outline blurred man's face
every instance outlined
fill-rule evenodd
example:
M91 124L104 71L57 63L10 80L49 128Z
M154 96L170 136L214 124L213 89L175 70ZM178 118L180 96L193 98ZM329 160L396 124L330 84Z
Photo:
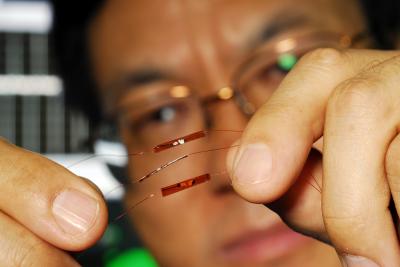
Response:
M205 106L200 105L198 100L210 95L231 84L231 80L239 67L250 55L264 47L273 47L277 40L305 35L318 31L327 31L352 35L363 30L363 21L357 1L335 0L214 0L210 1L188 0L109 0L94 19L90 33L90 43L95 77L108 109L123 117L121 131L123 140L130 153L146 150L161 142L202 129L243 129L248 119L232 100L224 101ZM130 216L138 233L163 267L197 266L201 267L250 266L339 266L334 251L322 244L294 233L287 228L274 213L263 206L249 204L237 197L230 188L226 174L219 174L209 182L164 198L150 199L131 210ZM195 160L187 160L142 184L129 187L125 203L128 207L138 200L138 195L145 196L162 187L199 174L205 171L211 173L222 170L225 164L225 153L205 153ZM136 178L181 154L184 150L179 150L169 158L166 153L147 157L130 156L130 177ZM186 86L195 97L192 104L176 100L170 104L166 91L177 86ZM194 151L206 147L229 143L240 136L226 134L221 137L216 135L199 145L192 144ZM281 69L275 69L261 78L268 80L268 89L275 88L284 74Z

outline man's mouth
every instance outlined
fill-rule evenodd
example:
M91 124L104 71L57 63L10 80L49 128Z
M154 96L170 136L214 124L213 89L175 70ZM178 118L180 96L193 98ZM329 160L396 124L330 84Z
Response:
M271 260L276 259L292 252L309 241L310 239L293 231L283 224L278 222L277 224L262 230L251 230L245 232L223 245L220 253L224 261L240 263L259 263Z

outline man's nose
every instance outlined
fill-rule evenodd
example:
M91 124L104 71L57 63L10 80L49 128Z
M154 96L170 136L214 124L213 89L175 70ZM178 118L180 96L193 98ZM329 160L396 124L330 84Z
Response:
M208 111L210 123L210 139L211 147L216 150L210 153L208 164L213 178L210 184L211 190L219 195L223 195L233 192L229 175L226 169L226 158L229 147L241 137L241 132L245 127L248 121L248 118L236 104L234 100L231 100L215 102L208 107Z
M248 121L248 116L244 114L232 97L230 100L220 101L216 103L210 105L208 114L210 118L211 124L210 126L215 129L232 130L243 130L246 125Z

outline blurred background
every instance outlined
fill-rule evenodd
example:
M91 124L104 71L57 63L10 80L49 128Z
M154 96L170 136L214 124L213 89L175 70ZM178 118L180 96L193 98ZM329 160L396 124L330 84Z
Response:
M107 145L100 142L92 146L89 141L93 135L91 124L81 114L72 111L64 106L63 95L63 83L55 73L55 66L48 35L51 28L52 18L52 10L50 4L43 0L26 0L22 1L8 0L0 0L0 136L21 147L43 154L67 167L95 153L101 153L106 145L109 154ZM142 255L147 252L140 249L140 244L123 219L110 224L105 234L95 247L83 253L78 253L77 257L84 266L127 266L122 259ZM69 169L77 174L89 178L98 185L105 194L110 210L110 221L122 212L120 201L123 191L115 190L110 194L106 194L118 186L117 180L113 177L109 167L123 166L124 158L109 163L105 157L97 157L75 165ZM124 152L119 148L112 148L117 155Z

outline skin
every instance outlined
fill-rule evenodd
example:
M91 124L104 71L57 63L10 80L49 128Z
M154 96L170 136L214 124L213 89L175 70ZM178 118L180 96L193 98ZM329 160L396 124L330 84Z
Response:
M320 49L305 56L268 100L248 122L234 103L226 102L212 110L213 121L223 128L247 128L238 142L240 147L231 149L227 158L227 166L236 192L250 202L265 203L276 212L294 229L332 244L337 251L344 266L368 266L365 260L348 256L361 256L386 267L400 265L397 236L388 208L390 197L399 208L399 157L400 153L398 87L399 60L397 52L365 51L339 51L331 49ZM294 1L160 1L140 1L115 0L107 2L94 19L90 31L90 44L93 67L100 94L106 99L111 95L122 95L109 88L122 74L148 66L171 70L182 81L194 88L202 88L198 93L205 96L226 85L235 67L251 52L247 45L266 18L272 18L275 11L285 7L293 10ZM0 228L3 235L0 244L0 266L77 266L66 252L85 249L99 239L106 226L107 211L100 193L90 183L41 156L21 149L1 140L0 147L1 188L0 201ZM222 179L177 195L154 211L148 201L130 213L138 232L163 266L250 266L224 262L212 252L224 238L250 225L271 225L279 220L269 209L247 203L231 191L218 195L215 190L227 184ZM355 33L365 28L357 2L324 0L300 0L295 2L296 12L304 11L312 22L304 27L317 27L342 32ZM56 204L63 192L78 192L91 198L98 208L84 229L78 233L69 234L65 229L66 223L55 215ZM334 250L316 241L309 240L300 248L254 266L339 266ZM269 170L248 164L238 169L239 159L247 145L256 143L269 148L251 162L268 166L268 152L274 160ZM309 178L310 170L323 186L322 195L301 182ZM143 166L138 159L130 159L130 172L133 177ZM122 137L128 147L136 142L129 133L122 131ZM125 201L128 205L139 189L131 188ZM263 180L254 185L251 181L254 169ZM130 90L117 99L120 103L133 97ZM315 152L308 154L312 146L324 154ZM224 155L214 160L223 165ZM228 112L230 119L223 115Z
M143 99L152 87L151 83L138 85L126 86L121 93L110 88L129 73L147 69L168 70L169 76L153 83L172 83L177 76L178 82L186 84L193 88L202 88L195 92L202 96L211 94L228 83L228 78L237 67L255 48L248 49L254 37L263 26L266 20L273 18L283 10L292 10L293 1L228 1L210 1L200 4L195 1L158 1L150 3L146 1L129 1L120 0L107 2L93 22L91 29L91 49L95 76L106 103L109 97L118 99L111 106L125 105L139 106L141 101L134 99ZM227 186L228 181L218 184L213 182L159 202L149 201L136 208L129 213L136 230L158 260L164 266L256 266L320 266L322 261L327 266L338 266L337 261L332 250L315 241L305 242L302 248L297 248L289 253L255 262L235 263L221 259L216 251L225 242L240 233L242 229L261 229L277 223L278 217L263 207L246 203L231 191L223 194L215 193L215 187ZM345 29L355 33L362 28L362 17L356 12L358 6L348 7L329 1L302 1L305 16L311 21L302 27L283 31L280 36L290 35L309 29L325 29L343 33ZM233 102L220 104L212 114L215 127L221 129L241 129L246 125L247 119ZM161 130L149 127L139 134L122 128L122 138L131 153L144 150L149 146L165 140L156 139ZM153 159L138 157L130 157L130 177L139 177L142 169L148 170L168 161L162 154ZM129 190L125 201L128 207L138 199L137 195L142 195L152 187L155 191L160 181L155 178L147 184ZM336 19L341 13L358 14L359 27L353 21L345 21ZM179 165L179 174L186 177L183 173L194 168L199 168L200 162ZM163 181L173 181L178 171L165 170L162 175ZM171 138L179 132L188 133L197 129L166 129L173 133ZM142 145L142 136L148 137L152 141ZM225 162L225 155L219 155L216 161ZM320 255L311 259L306 255ZM226 119L226 114L230 114L230 118Z

